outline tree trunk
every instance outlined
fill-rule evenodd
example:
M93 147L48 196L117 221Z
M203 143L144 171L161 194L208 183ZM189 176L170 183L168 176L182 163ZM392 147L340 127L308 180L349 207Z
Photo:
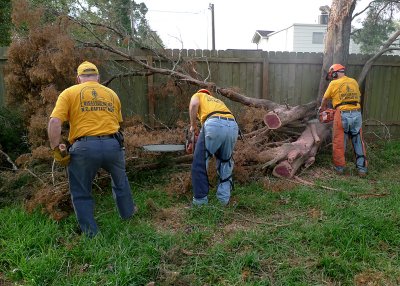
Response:
M346 66L348 61L350 38L352 14L356 5L356 0L333 0L330 12L326 36L325 37L325 45L323 61L317 101L319 104L328 85L328 83L325 78L330 66L334 63L338 63Z
M290 148L286 148L287 152L287 158L275 166L273 170L273 175L278 177L282 177L291 178L294 176L301 166L305 165L306 169L315 162L315 157L322 141L328 138L330 133L330 129L326 126L320 123L310 123L306 129L298 139L298 140L290 144Z
M293 107L280 106L269 112L264 116L264 122L269 129L277 129L286 125L291 122L308 117L312 117L316 115L316 109L317 103L314 101L307 104L297 106Z
M315 160L315 156L322 141L326 140L329 136L330 132L329 125L316 122L308 124L306 128L299 138L294 142L284 144L278 147L263 151L256 155L255 158L250 158L256 161L264 164L264 168L277 164L273 170L273 175L280 177L286 177L290 178L293 177L300 167L304 164L308 167L313 164Z

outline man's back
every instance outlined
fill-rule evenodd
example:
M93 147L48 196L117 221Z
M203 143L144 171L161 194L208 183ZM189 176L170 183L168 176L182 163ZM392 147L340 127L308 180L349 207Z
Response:
M90 136L112 134L116 133L119 128L119 124L122 120L120 100L114 91L94 81L89 81L75 85L63 91L60 95L51 117L56 117L61 119L70 123L70 129L69 140L72 144L78 138L84 136Z

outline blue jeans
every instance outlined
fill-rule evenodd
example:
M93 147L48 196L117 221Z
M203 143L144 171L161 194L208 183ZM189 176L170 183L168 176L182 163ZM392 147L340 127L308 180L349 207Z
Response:
M360 111L355 111L353 112L341 112L341 117L342 125L345 134L344 139L344 150L346 149L347 141L348 136L351 140L356 159L356 166L359 172L367 173L367 165L364 146L361 133L362 123L362 115ZM336 170L343 171L343 167L336 167Z
M199 136L199 139L196 145L192 167L192 182L194 195L193 200L194 205L208 204L208 197L209 187L207 173L209 159L215 154L217 172L219 176L219 183L217 189L217 198L221 204L225 205L229 203L230 196L233 182L232 179L232 173L234 165L232 154L237 140L239 128L236 121L231 121L218 118L209 118L204 124Z
M134 203L125 169L125 153L123 149L115 138L107 138L97 139L91 138L85 139L76 142L71 146L70 151L71 160L68 168L69 184L72 201L77 219L81 229L86 234L91 237L97 234L98 228L94 216L94 201L92 195L92 183L98 170L102 168L111 174L113 197L116 203L117 208L122 219L127 219L133 215L134 207Z

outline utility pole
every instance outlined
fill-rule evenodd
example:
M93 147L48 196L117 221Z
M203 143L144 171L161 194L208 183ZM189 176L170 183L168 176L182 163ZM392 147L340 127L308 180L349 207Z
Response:
M215 31L214 14L214 4L210 3L209 6L210 11L211 9L212 25L212 50L215 50Z

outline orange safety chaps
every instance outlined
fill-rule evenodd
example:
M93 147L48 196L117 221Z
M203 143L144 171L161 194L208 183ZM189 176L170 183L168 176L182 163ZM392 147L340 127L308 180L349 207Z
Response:
M341 113L338 109L335 113L333 124L333 137L332 141L333 147L333 164L338 167L345 167L346 163L345 157L346 145L347 140L345 140L345 136L347 136L344 131L342 124ZM360 136L362 146L362 150L364 155L365 161L365 166L367 166L367 161L365 156L366 152L362 136L362 128L357 136ZM354 150L354 145L353 148ZM356 155L357 158L357 154Z

